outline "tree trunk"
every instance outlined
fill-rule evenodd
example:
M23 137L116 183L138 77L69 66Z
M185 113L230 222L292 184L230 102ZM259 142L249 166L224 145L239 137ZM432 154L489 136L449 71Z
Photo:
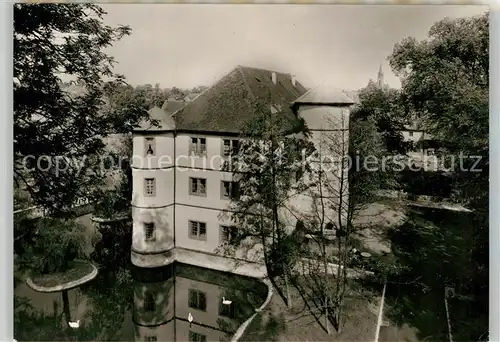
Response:
M325 295L325 327L328 335L330 335L331 331L330 333L329 317L328 302L328 297L329 296Z
M284 277L286 292L287 301L287 305L289 310L292 309L292 302L291 297L289 284L287 271L285 269L284 273Z
M63 309L64 315L66 322L66 324L69 324L70 321L71 323L70 307L69 305L68 292L67 290L63 290L62 293L63 305Z

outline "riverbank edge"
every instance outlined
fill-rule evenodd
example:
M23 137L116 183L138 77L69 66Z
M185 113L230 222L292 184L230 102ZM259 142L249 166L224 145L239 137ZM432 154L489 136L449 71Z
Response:
M263 279L257 279L266 285L268 289L268 293L265 301L260 307L255 309L255 313L239 326L232 338L230 342L238 342L245 332L248 327L256 316L265 309L270 302L274 293L273 286L271 282L267 277Z
M47 287L38 285L37 286L29 276L26 278L26 282L29 287L35 291L39 292L46 293L58 292L71 289L77 287L94 279L98 275L98 270L95 265L90 262L87 263L93 267L92 271L88 274L78 279L59 285Z

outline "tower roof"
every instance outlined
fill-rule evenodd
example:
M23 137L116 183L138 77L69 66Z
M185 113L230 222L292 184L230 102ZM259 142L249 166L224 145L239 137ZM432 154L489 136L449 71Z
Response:
M356 102L348 96L346 94L344 91L336 87L323 85L310 90L300 97L294 101L294 104L311 104L334 105L350 105Z

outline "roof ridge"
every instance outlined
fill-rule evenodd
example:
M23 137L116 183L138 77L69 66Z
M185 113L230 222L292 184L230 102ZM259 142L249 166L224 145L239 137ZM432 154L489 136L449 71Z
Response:
M288 72L279 71L271 69L267 69L263 68L250 66L238 65L238 68L242 68L258 70L262 71L271 72L279 73L280 74L292 76L292 73Z

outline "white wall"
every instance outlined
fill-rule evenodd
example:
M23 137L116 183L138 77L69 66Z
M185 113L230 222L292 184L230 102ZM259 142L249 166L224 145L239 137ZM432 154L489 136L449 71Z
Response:
M220 224L231 224L230 216L218 210L207 209L205 208L191 207L180 205L176 205L176 220L175 224L176 234L176 246L183 248L196 250L213 253L220 244ZM206 222L207 237L206 242L189 238L189 220Z
M148 165L139 165L134 161L134 166L154 168L176 165L166 170L152 170L134 168L133 173L133 205L140 207L133 210L134 225L133 246L136 251L161 251L173 247L173 229L175 229L175 246L212 253L216 251L221 242L220 225L232 224L230 214L221 212L229 207L229 201L221 198L221 180L232 181L233 174L219 171L223 160L223 138L234 139L230 137L181 134L174 139L171 134L158 134L155 141L156 156L138 160L150 160ZM298 115L305 119L313 135L313 140L317 147L322 147L324 153L333 153L323 149L324 140L334 135L341 136L338 131L322 131L328 129L338 130L344 119L344 128L348 128L349 107L315 106L300 106ZM189 238L189 220L206 222L207 236L205 242ZM148 243L144 242L143 222L151 217L154 218L158 228L157 241ZM206 156L189 156L191 137L206 138ZM306 214L311 211L312 199L306 195L295 197L291 202L291 206L297 209L297 212ZM190 177L206 179L206 197L190 195ZM144 178L156 178L156 197L144 197ZM134 154L142 157L145 153L144 136L134 136ZM291 215L287 215L289 227L294 227L296 219ZM152 208L174 204L176 205L161 209ZM347 149L348 140L344 143ZM168 156L161 159L161 155Z
M134 206L145 207L161 207L175 203L174 202L174 168L158 170L143 170L133 169L132 174L133 178L132 203ZM149 197L145 196L145 178L154 178L156 185L156 193L154 197Z
M156 209L132 208L133 226L132 247L135 251L142 252L152 252L166 250L174 247L174 205ZM145 241L144 222L155 222L155 241Z
M165 168L174 165L174 141L172 133L159 133L154 135L150 134L145 135L139 134L134 134L133 139L133 152L132 167L138 169ZM148 155L146 153L145 139L153 137L155 140L155 152L154 156Z

